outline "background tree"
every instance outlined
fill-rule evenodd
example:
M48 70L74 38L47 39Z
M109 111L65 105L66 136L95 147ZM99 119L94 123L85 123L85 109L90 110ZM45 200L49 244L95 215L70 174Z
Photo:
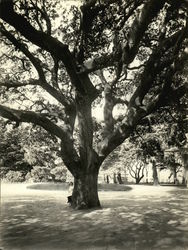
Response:
M187 148L185 148L184 151L181 152L181 156L183 160L184 172L184 176L183 179L184 177L183 181L186 185L188 188L188 159Z
M58 164L62 164L63 167L63 163L60 157L60 152L59 145L57 139L40 127L27 126L23 129L27 132L25 136L25 141L28 143L24 143L25 156L32 165L35 166L47 167L50 170L58 166L56 163L58 160Z
M167 153L169 154L165 156L164 163L164 167L165 167L169 168L171 172L168 178L169 178L169 181L173 175L173 182L174 184L178 184L177 174L180 172L182 172L182 170L181 157L180 152L169 152L171 153Z
M108 180L111 181L116 184L121 184L123 183L122 176L122 172L124 172L124 168L123 164L124 160L123 162L124 157L122 156L120 147L119 147L113 151L105 160L102 165L101 170L104 174L104 180L107 181L107 177L108 175Z
M7 125L1 118L0 129L0 135L1 139L0 146L0 157L2 161L1 172L1 178L10 181L22 181L31 179L36 182L54 180L52 181L57 181L66 180L66 170L61 158L58 156L60 155L59 148L56 138L54 138L44 130L39 127L25 126L21 126L16 128L9 122Z
M149 138L148 140L143 142L141 146L142 150L143 150L143 154L145 158L146 159L150 162L152 163L153 179L153 185L158 185L159 183L158 175L157 170L157 166L160 166L163 160L163 158L164 154L162 149L161 148L160 141L155 138Z
M182 171L181 166L181 148L185 146L186 140L186 132L187 127L185 121L184 123L185 112L180 112L180 108L185 107L185 100L181 103L183 104L177 103L173 107L167 106L143 119L141 123L137 126L135 131L131 135L129 139L119 147L110 154L106 159L103 164L103 169L111 171L117 172L117 168L121 167L121 171L128 170L129 175L132 175L132 178L140 179L140 177L144 178L143 174L147 174L148 169L144 166L149 163L152 156L154 157L159 171L163 171L165 169L169 169L171 172L170 177L174 175L175 179L178 172ZM153 140L155 144L151 146ZM143 151L143 149L143 142L145 147ZM146 183L148 181L146 175ZM138 164L140 160L141 164Z
M67 9L63 9L58 17L58 10L62 8L60 1L53 2L45 0L33 1L26 1L0 0L0 16L1 20L0 31L2 36L3 52L1 56L1 96L0 115L15 122L17 127L21 122L29 122L42 127L54 136L58 138L61 146L61 156L64 163L74 177L73 207L80 208L96 207L100 206L97 190L97 181L99 169L105 158L133 132L142 119L164 106L172 104L172 100L180 101L185 92L185 79L179 79L186 58L187 20L187 1L160 0L139 1L128 0L124 1L100 1L96 0L84 1L80 9L74 6ZM92 110L97 103L101 103L103 99L104 119L102 128L96 133L94 129ZM113 113L114 107L121 104L125 111L121 117L115 117ZM7 60L11 62L7 68L6 64ZM9 97L11 92L14 98ZM78 123L77 131L74 130ZM31 93L35 94L31 99ZM20 103L15 105L18 99Z
M29 163L25 157L25 154L23 144L23 134L22 136L19 130L14 130L14 132L10 125L8 130L6 129L6 125L1 119L0 128L0 139L1 137L0 146L1 170L0 175L1 175L1 179L5 178L9 181L24 181L25 179L26 174L31 171L32 167Z
M145 165L144 166L143 162L137 160L137 162L127 167L128 169L128 171L132 178L135 179L136 184L139 184L142 179L143 179L144 175Z
M152 159L152 162L154 159L159 168L160 166L160 171L167 168L172 171L176 169L176 174L180 167L180 155L181 149L186 143L186 138L187 128L185 120L185 99L180 102L175 102L173 107L167 106L162 108L156 112L150 115L144 119L142 121L130 138L131 142L136 145L139 154L142 155L143 161L145 162ZM153 169L155 174L154 179L157 174L157 170ZM171 152L171 154L167 155L167 152ZM156 177L156 184L158 181ZM174 171L174 176L176 175Z

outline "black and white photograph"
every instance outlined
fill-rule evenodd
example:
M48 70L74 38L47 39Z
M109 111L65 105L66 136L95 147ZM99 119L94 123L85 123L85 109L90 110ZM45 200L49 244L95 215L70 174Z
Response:
M188 250L188 0L0 0L0 250Z

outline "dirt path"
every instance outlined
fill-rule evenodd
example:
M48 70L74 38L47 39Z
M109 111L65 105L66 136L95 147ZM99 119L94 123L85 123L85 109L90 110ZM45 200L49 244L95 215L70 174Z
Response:
M58 191L36 190L26 189L25 185L2 185L1 212L1 249L6 250L69 250L77 250L81 249L86 250L114 250L118 249L133 250L157 250L161 249L172 250L188 250L188 190L183 188L165 187L131 186L132 190L125 192L100 192L99 194L103 209L98 210L78 211L74 211L69 208L66 203L66 191Z

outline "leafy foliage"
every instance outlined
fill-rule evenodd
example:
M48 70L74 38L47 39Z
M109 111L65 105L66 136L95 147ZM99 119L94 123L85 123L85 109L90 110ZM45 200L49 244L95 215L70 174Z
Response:
M50 178L50 169L46 167L36 166L31 170L31 172L26 175L26 181L39 182L48 182Z
M10 130L6 130L2 123L0 130L1 143L0 141L0 155L2 160L1 173L1 178L6 176L6 178L8 178L12 179L12 174L13 176L14 170L17 174L16 180L18 178L24 179L24 177L27 173L27 172L31 171L32 167L29 163L25 157L24 149L23 144L23 139L21 134L19 130L15 131L13 131L10 127ZM7 177L7 173L9 173Z
M25 181L25 177L22 172L18 171L9 170L6 174L6 175L3 176L3 181L12 183L17 182L23 182Z

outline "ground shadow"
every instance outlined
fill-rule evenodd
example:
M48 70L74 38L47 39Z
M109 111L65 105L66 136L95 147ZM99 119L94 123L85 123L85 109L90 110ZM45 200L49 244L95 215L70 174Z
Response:
M60 190L58 191L67 190L68 188L68 183L35 183L37 184L32 184L31 186L31 184L27 186L27 189L45 190L58 190L56 191Z
M27 186L28 189L45 190L55 190L60 191L69 189L68 188L68 183L36 183L38 184L34 184ZM112 184L98 184L98 190L101 191L130 191L132 189L131 187L126 185Z
M126 250L181 250L187 250L188 242L188 201L185 197L187 190L181 189L169 191L164 194L154 194L131 192L101 192L100 196L101 202L103 208L98 210L74 211L65 204L65 197L60 198L66 193L59 193L59 197L53 197L53 191L50 196L37 196L17 197L3 201L1 215L2 213L1 227L2 249L7 250L63 250L87 250L100 250L104 249L113 250L119 249Z

